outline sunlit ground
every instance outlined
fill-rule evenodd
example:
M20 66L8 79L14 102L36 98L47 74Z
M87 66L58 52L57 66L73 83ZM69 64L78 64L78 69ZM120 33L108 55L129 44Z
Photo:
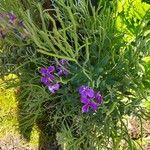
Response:
M0 80L0 149L4 150L13 149L13 147L15 147L22 149L27 149L27 147L29 147L28 149L38 149L36 148L38 145L38 132L35 126L33 130L32 129L31 141L28 143L20 136L18 128L17 113L17 105L16 94L17 90L13 88L6 89L4 86L3 82L4 81ZM10 147L11 145L12 147ZM10 79L10 76L9 77Z

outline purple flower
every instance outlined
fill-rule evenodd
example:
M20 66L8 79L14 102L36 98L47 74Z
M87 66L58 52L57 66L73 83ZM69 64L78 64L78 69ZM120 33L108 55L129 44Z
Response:
M55 68L56 67L52 66L47 67L49 68L43 67L40 69L40 73L44 76L47 76L53 73L54 73L55 69Z
M51 93L55 93L58 89L59 90L60 85L58 83L54 83L55 76L54 75L55 67L54 66L51 66L47 67L42 67L40 70L41 76L42 74L41 81L44 85L48 87L48 88Z
M94 110L95 112L98 108L98 107L102 102L102 97L100 93L101 92L96 92L91 88L87 86L83 85L79 88L79 92L81 96L81 103L82 103L84 104L82 108L82 113L87 112L88 112L90 108Z
M25 27L23 21L21 20L19 21L18 22L18 26L23 27Z
M84 85L80 87L79 92L81 95L81 97L85 97L92 98L94 97L94 90L91 88L87 86L84 86Z
M84 105L83 105L82 109L82 113L90 111L89 110L89 108L91 108L95 111L96 111L98 106L97 105L95 102L90 101L90 99L86 98L82 98L81 101Z
M55 73L55 67L52 65L48 67L42 67L39 72L40 72L42 77L41 78L41 82L46 86L47 86L50 92L54 93L59 90L60 86L58 82L57 84L55 81L55 76L54 71ZM68 62L68 61L63 59L59 61L59 65L56 66L56 70L58 75L60 76L64 75L66 76L68 75L68 71L66 70Z
M54 75L50 74L49 73L48 77L47 77L50 82L53 82L54 78L55 79Z
M48 84L48 78L46 77L41 77L41 82L46 85Z
M50 85L48 87L49 91L53 93L54 93L58 90L59 90L60 85L57 83L56 84Z
M57 68L58 72L57 74L60 76L64 76L63 75L67 76L69 74L67 70L61 67L59 67Z
M103 98L101 94L99 93L101 92L95 92L95 97L96 103L101 104L103 100Z
M8 13L9 21L9 22L13 24L14 22L17 18L14 14L10 13L9 15Z
M47 72L47 68L42 67L40 70L40 73L43 75L41 76L46 76Z
M68 60L62 59L58 62L63 66L68 64Z
M48 73L54 73L55 69L55 67L53 66L49 66L47 69Z
M52 83L55 78L53 74L55 69L55 67L53 66L49 66L48 68L44 67L43 66L40 70L41 76L42 74L41 81L42 83L48 86Z
M68 61L64 59L61 59L59 62L59 64L57 68L57 69L58 72L56 73L60 76L64 76L62 75L66 76L70 73L67 71L67 67Z
M50 75L47 77L41 77L41 82L46 85L48 86L49 85L53 82L54 78L54 75Z

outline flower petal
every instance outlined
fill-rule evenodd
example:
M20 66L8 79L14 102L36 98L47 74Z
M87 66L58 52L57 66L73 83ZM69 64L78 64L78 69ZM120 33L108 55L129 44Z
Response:
M56 73L60 76L64 76L62 75L66 76L70 73L64 68L59 66L58 65L57 71L58 69L58 73Z
M90 100L89 99L85 97L81 97L81 102L84 104L88 104Z
M58 76L62 76L63 74L63 70L61 69L59 69L58 74L57 72Z
M49 85L48 88L50 92L55 93L55 90L51 87L53 86Z
M98 108L98 107L96 103L92 102L91 101L89 105L95 112Z
M41 77L41 82L45 84L46 85L47 85L48 81L47 77Z
M79 89L79 92L83 98L84 97L94 98L94 90L91 88L87 86L82 85Z
M87 104L88 105L84 105L82 108L82 113L85 113L89 111L89 105Z
M52 86L52 87L55 91L59 90L60 85L57 83Z
M60 64L64 66L65 65L68 63L68 60L62 59L59 61Z
M17 18L15 15L10 13L9 15L8 13L9 21L10 23L14 23L14 22Z
M91 98L94 98L94 90L92 88L88 88L86 91L86 95Z
M44 67L43 66L40 70L40 72L44 77L47 73L47 69Z
M69 72L65 69L64 68L63 73L65 76L68 76Z
M79 92L82 96L83 95L85 90L86 90L86 86L82 85L81 87L80 85Z
M101 104L103 100L103 98L101 94L99 93L101 92L97 92L96 91L95 96L96 103Z
M25 27L24 24L23 20L19 20L18 22L18 26L23 27Z
M49 85L48 88L50 92L54 93L58 90L59 90L60 85L57 83L53 85Z
M47 77L50 82L54 82L53 81L55 78L55 76L51 74L49 74L48 77Z
M50 66L47 68L48 72L49 73L53 73L55 71L55 67L54 66Z

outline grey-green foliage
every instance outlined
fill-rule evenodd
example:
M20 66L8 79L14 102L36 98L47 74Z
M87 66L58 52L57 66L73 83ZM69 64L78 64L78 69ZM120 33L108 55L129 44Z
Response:
M133 41L129 41L124 38L125 32L118 31L117 24L118 13L116 11L117 4L112 1L100 1L97 8L91 6L84 0L77 3L72 0L68 1L60 0L55 3L55 8L56 12L53 16L49 15L48 10L43 10L41 3L28 7L29 9L25 11L22 9L19 10L23 18L28 35L28 39L25 44L18 49L19 45L12 48L22 53L20 61L16 63L16 67L11 70L18 73L21 82L22 92L21 97L23 101L20 101L22 108L24 117L21 121L21 127L25 131L41 118L47 118L48 124L57 134L58 143L65 149L90 149L111 149L118 150L123 140L127 143L126 148L135 150L135 143L131 138L128 133L125 119L126 115L134 114L143 117L143 112L140 105L141 100L147 98L146 88L143 84L145 70L142 58L150 53L146 46L142 46L143 42L147 42L148 36L146 39L141 31L140 34L135 33L135 37ZM55 59L69 59L70 76L66 79L60 79L61 85L61 89L54 95L50 94L48 90L39 83L40 77L38 73L39 67L49 65L49 61ZM80 97L78 93L78 87L84 84L91 86L96 90L101 91L104 98L104 102L95 113L91 111L86 114L81 114L81 108ZM53 25L53 29L49 30L50 23ZM10 56L8 62L13 58ZM59 21L59 27L56 25ZM9 42L10 46L14 44ZM8 54L6 49L3 50ZM147 28L146 23L144 28ZM14 57L14 50L12 54ZM35 12L37 17L35 18Z
M89 12L89 8L87 2L83 1L79 3L73 3L73 1L68 2L68 4L64 6L64 1L59 1L56 5L56 18L60 23L61 28L57 28L55 20L46 12L47 10L43 11L40 4L37 5L40 15L39 21L42 23L42 27L35 25L33 21L34 15L33 17L29 10L24 17L25 17L26 28L30 31L31 38L37 46L39 52L58 58L62 58L77 62L82 52L82 49L86 49L86 61L88 61L89 51L89 47L96 44L95 48L97 48L99 54L104 46L106 50L107 49L106 45L110 42L114 35L109 36L114 28L114 22L113 18L110 18L110 14L112 16L111 8L103 9L99 15L99 12L101 8L101 3L100 3L99 7L96 12L93 7L91 10L93 14L92 17ZM49 31L48 29L49 21L53 26L53 31ZM106 21L101 21L104 19ZM102 7L106 7L105 5ZM95 19L98 18L100 19Z

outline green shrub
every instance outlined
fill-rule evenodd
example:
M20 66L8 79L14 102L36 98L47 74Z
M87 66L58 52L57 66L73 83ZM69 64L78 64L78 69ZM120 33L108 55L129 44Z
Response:
M12 11L22 19L23 19L24 25L23 31L17 31L25 35L26 39L14 38L17 33L11 32L7 32L6 38L3 40L1 53L3 74L10 72L16 73L20 80L20 86L21 92L18 96L19 106L19 114L20 128L25 137L30 138L25 134L29 135L33 125L37 123L42 133L46 134L52 143L58 142L63 149L119 149L125 140L129 149L135 149L136 145L134 140L129 136L127 128L127 116L131 115L135 115L141 118L148 117L147 113L140 105L143 99L147 99L149 91L145 85L145 63L142 59L149 55L149 46L148 14L149 10L140 18L132 24L132 13L128 14L126 10L120 11L122 15L118 14L117 3L110 1L99 1L97 7L94 7L85 0L79 2L58 0L54 5L56 13L51 17L48 10L43 9L41 3L34 4L33 6L29 3L26 12L20 2L16 1L20 9L7 8L2 2L2 6L4 12ZM68 67L69 75L66 77L61 77L55 74L56 80L61 86L59 90L53 95L46 87L40 83L40 75L39 71L41 67L47 67L54 64L58 67L60 59L64 59L68 61ZM90 110L88 113L81 113L82 104L80 98L79 89L83 84L101 92L103 99L103 103L99 106L97 111ZM124 30L117 26L124 24L125 26ZM132 33L131 40L125 37ZM48 30L51 23L53 27L52 30ZM118 17L120 17L121 22L118 23ZM59 27L57 24L59 21Z

